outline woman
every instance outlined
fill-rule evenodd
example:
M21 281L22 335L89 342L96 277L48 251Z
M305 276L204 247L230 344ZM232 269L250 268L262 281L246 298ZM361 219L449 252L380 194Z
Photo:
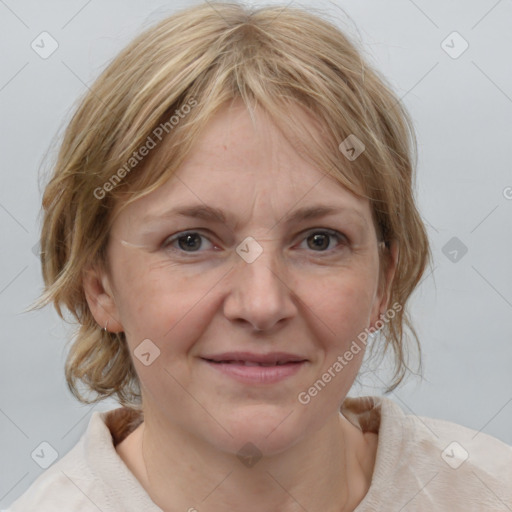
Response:
M53 303L61 314L63 306L74 314L80 326L66 364L66 380L76 397L87 404L114 395L122 407L105 413L94 412L85 435L71 451L46 471L8 511L34 510L169 511L245 511L502 510L512 507L512 449L498 440L451 423L405 415L391 400L377 397L346 398L360 368L370 336L379 330L387 342L370 348L394 350L396 365L391 390L406 376L407 328L412 340L417 340L405 308L428 263L430 254L426 232L413 199L414 135L408 116L383 79L363 61L357 50L335 26L299 9L274 7L251 11L236 4L204 5L174 14L133 41L91 87L67 129L55 170L43 198L42 264L46 290L38 305ZM81 382L98 396L91 400L77 388Z

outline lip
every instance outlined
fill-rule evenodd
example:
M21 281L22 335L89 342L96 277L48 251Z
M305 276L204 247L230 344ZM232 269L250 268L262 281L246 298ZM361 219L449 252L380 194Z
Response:
M261 354L246 352L225 352L223 353L201 356L203 359L212 360L216 362L229 362L240 361L254 363L271 364L306 361L306 358L295 354L283 352L274 352L265 354Z
M243 352L230 352L226 353L203 356L201 358L207 365L223 374L231 377L240 382L254 384L272 384L283 380L296 374L306 363L307 359L297 355L288 353L278 352L266 354L259 354ZM261 366L258 364L264 364L267 366Z

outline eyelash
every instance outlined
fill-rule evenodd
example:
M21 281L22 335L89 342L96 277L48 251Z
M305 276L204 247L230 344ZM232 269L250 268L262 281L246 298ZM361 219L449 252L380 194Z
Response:
M181 232L166 238L162 244L162 248L165 250L174 251L179 251L180 253L189 255L193 258L195 254L200 254L205 251L198 250L196 251L185 251L180 248L171 247L171 244L188 235L197 234L211 242L204 234L196 230L190 230ZM337 239L339 245L343 247L350 245L347 237L338 231L325 228L318 228L316 229L308 230L302 240L306 240L311 236L317 234L327 235L336 239ZM335 249L318 251L311 250L311 252L319 254L321 257L330 256Z

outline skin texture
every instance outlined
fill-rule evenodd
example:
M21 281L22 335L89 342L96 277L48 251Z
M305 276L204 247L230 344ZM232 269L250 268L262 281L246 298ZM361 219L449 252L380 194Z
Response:
M124 331L132 353L145 338L158 347L161 353L148 367L133 357L141 384L145 422L117 447L118 452L158 506L165 510L187 510L193 507L200 511L240 510L253 511L328 511L353 510L369 490L378 436L361 432L338 411L357 374L364 354L362 349L308 405L300 404L296 396L314 383L346 350L361 331L373 325L387 308L394 264L387 269L387 286L378 290L379 261L377 237L368 201L357 197L300 157L265 115L258 110L254 126L244 105L237 103L218 112L210 121L198 142L175 176L156 191L128 206L115 220L108 245L109 272L93 266L84 276L84 287L91 310L100 327L107 323L110 331ZM245 351L262 354L276 351L293 353L308 360L296 374L275 384L256 385L241 383L217 371L199 357L228 351ZM223 209L228 222L163 215L166 210L180 206L200 204ZM346 210L319 218L288 222L285 217L300 207L328 205ZM234 249L250 235L264 251L250 264L240 257ZM237 457L238 450L250 441L263 456L253 467L246 467ZM184 231L195 231L189 248L185 239L169 238ZM340 232L340 239L324 234L326 228ZM145 222L146 215L156 215L160 220ZM392 253L396 264L397 248Z

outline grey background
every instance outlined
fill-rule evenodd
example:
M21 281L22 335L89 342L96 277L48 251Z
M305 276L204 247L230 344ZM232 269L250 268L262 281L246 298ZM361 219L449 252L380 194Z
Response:
M417 196L430 236L434 257L433 266L412 299L412 311L424 351L424 380L412 378L392 396L408 413L450 420L497 437L512 445L512 239L512 62L511 1L355 0L351 1L302 3L329 11L342 27L363 44L368 59L387 76L413 116L420 144ZM92 411L114 408L118 404L108 401L94 407L77 404L66 388L63 371L66 349L72 327L63 323L50 307L40 312L22 313L41 291L42 279L34 247L38 240L41 188L37 171L56 133L66 124L73 106L112 57L140 31L187 2L107 0L28 1L0 0L0 35L2 51L0 71L1 144L0 199L0 314L2 325L0 372L0 508L12 503L43 471L30 456L43 440L47 442L62 456L76 443L85 430ZM366 373L351 394L381 394L386 369ZM48 59L42 59L31 47L31 43L42 31L48 31L60 46ZM470 44L459 58L451 58L440 45L455 30ZM454 53L463 47L453 36L447 40ZM453 249L458 250L458 261L453 260ZM468 249L461 258L461 243Z

